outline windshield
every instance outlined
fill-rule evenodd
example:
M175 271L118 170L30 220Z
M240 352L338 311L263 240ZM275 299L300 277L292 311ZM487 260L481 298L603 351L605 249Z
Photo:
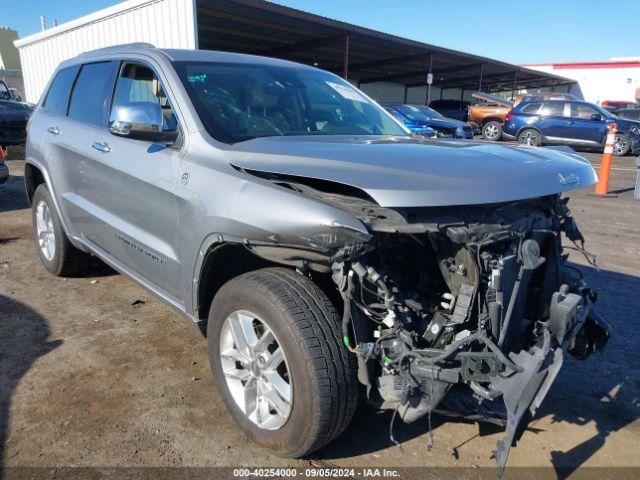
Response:
M405 136L409 133L380 108L348 83L333 75L319 70L281 66L229 63L193 62L175 62L174 65L206 129L215 139L227 143L235 143L259 137L313 135L384 135Z
M400 112L411 121L416 122L425 122L434 117L427 114L417 107L409 105L402 105L393 107Z
M417 108L426 116L430 118L441 118L445 117L442 114L431 108L426 106L422 106L418 107L415 108Z

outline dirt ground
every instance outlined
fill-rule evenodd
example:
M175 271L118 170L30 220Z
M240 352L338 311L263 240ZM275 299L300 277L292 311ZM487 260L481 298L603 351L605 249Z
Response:
M434 447L427 451L427 420L403 429L396 427L396 437L404 443L404 454L388 440L390 415L361 406L349 429L338 439L307 460L288 460L274 457L249 442L234 425L214 387L208 365L206 342L184 319L128 279L97 263L84 277L64 279L49 275L40 264L31 236L31 214L23 190L23 160L8 160L12 178L0 191L0 464L9 472L12 467L182 467L186 466L273 467L281 466L402 467L482 467L495 465L490 456L501 433L470 423L433 416ZM588 266L577 251L570 255L600 294L599 310L614 327L614 336L605 353L581 362L569 357L540 411L509 458L509 467L550 467L547 471L579 474L591 467L634 467L632 476L640 476L640 371L637 364L640 354L640 200L634 200L635 158L615 159L610 190L618 191L618 198L591 198L584 189L571 195L570 205L587 240L587 249L598 257L599 272ZM597 165L600 155L585 154ZM144 302L132 306L132 298Z

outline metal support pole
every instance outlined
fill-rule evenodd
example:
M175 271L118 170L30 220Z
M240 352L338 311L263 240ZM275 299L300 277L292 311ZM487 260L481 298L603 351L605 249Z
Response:
M407 104L408 102L408 88L405 84L404 89L404 102L402 103Z
M460 92L460 99L461 101L464 100L464 95L465 89L462 89L461 87Z
M513 85L512 90L511 100L515 100L515 93L517 82L518 73L516 70L514 77Z
M349 55L350 39L349 34L345 36L344 54L343 75L345 80L348 80Z
M426 106L430 105L431 99L431 86L429 83L427 86L427 93ZM432 67L433 55L431 52L429 55L429 69L428 73L432 75Z
M554 92L556 84L556 80L553 80L551 88L551 92Z
M478 91L481 92L482 90L483 73L484 67L484 63L482 63L480 69L479 82L478 87Z

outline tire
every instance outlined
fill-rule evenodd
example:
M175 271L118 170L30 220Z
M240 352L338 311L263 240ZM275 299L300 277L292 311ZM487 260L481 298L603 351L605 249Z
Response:
M491 141L498 141L502 139L503 126L500 122L496 121L489 121L483 125L482 130L482 134L485 139Z
M527 128L519 133L517 139L517 143L521 145L534 146L540 146L542 142L542 137L540 133L536 130L531 128Z
M32 201L32 218L34 238L39 256L46 270L55 275L64 277L78 275L88 266L90 259L89 255L79 250L70 243L65 233L58 215L50 193L45 184L41 184L36 188ZM46 249L40 241L40 236L46 237L47 243L52 248ZM39 227L39 209L41 209L42 215ZM44 218L44 226L42 221ZM42 232L49 232L48 234Z
M613 150L613 156L624 156L628 153L631 148L631 143L627 135L622 133L617 133L619 134L615 134Z
M215 296L209 315L207 331L210 360L216 385L230 414L245 434L259 445L282 457L295 458L305 456L330 442L347 427L357 407L358 389L355 358L342 344L341 319L332 303L318 286L308 278L294 271L283 268L268 268L241 275L225 284ZM246 392L247 388L254 380L241 381L236 373L250 371L255 367L261 355L268 355L267 365L277 349L272 345L265 353L253 355L257 359L250 368L237 361L236 349L239 343L229 326L239 311L252 320L254 334L260 338L260 325L264 325L272 331L274 339L285 354L278 371L286 370L291 393L290 411L285 421L265 398L248 405L267 405L268 414L263 414L264 426L258 426L256 408L253 416L247 415L240 405L247 405L246 399L255 396L242 393L238 401L234 396L239 391ZM228 381L223 370L223 361L227 373L234 372ZM269 388L257 386L257 391L270 392ZM274 411L276 420L268 416ZM279 401L286 397L279 395Z

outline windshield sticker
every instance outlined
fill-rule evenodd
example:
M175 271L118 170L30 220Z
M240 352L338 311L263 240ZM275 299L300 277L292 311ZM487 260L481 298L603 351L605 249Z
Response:
M358 91L345 85L340 84L332 82L326 81L327 86L328 85L344 98L349 100L361 102L368 102L363 96L358 93Z
M188 75L187 78L190 83L205 83L207 76L207 74L201 74L199 75Z

